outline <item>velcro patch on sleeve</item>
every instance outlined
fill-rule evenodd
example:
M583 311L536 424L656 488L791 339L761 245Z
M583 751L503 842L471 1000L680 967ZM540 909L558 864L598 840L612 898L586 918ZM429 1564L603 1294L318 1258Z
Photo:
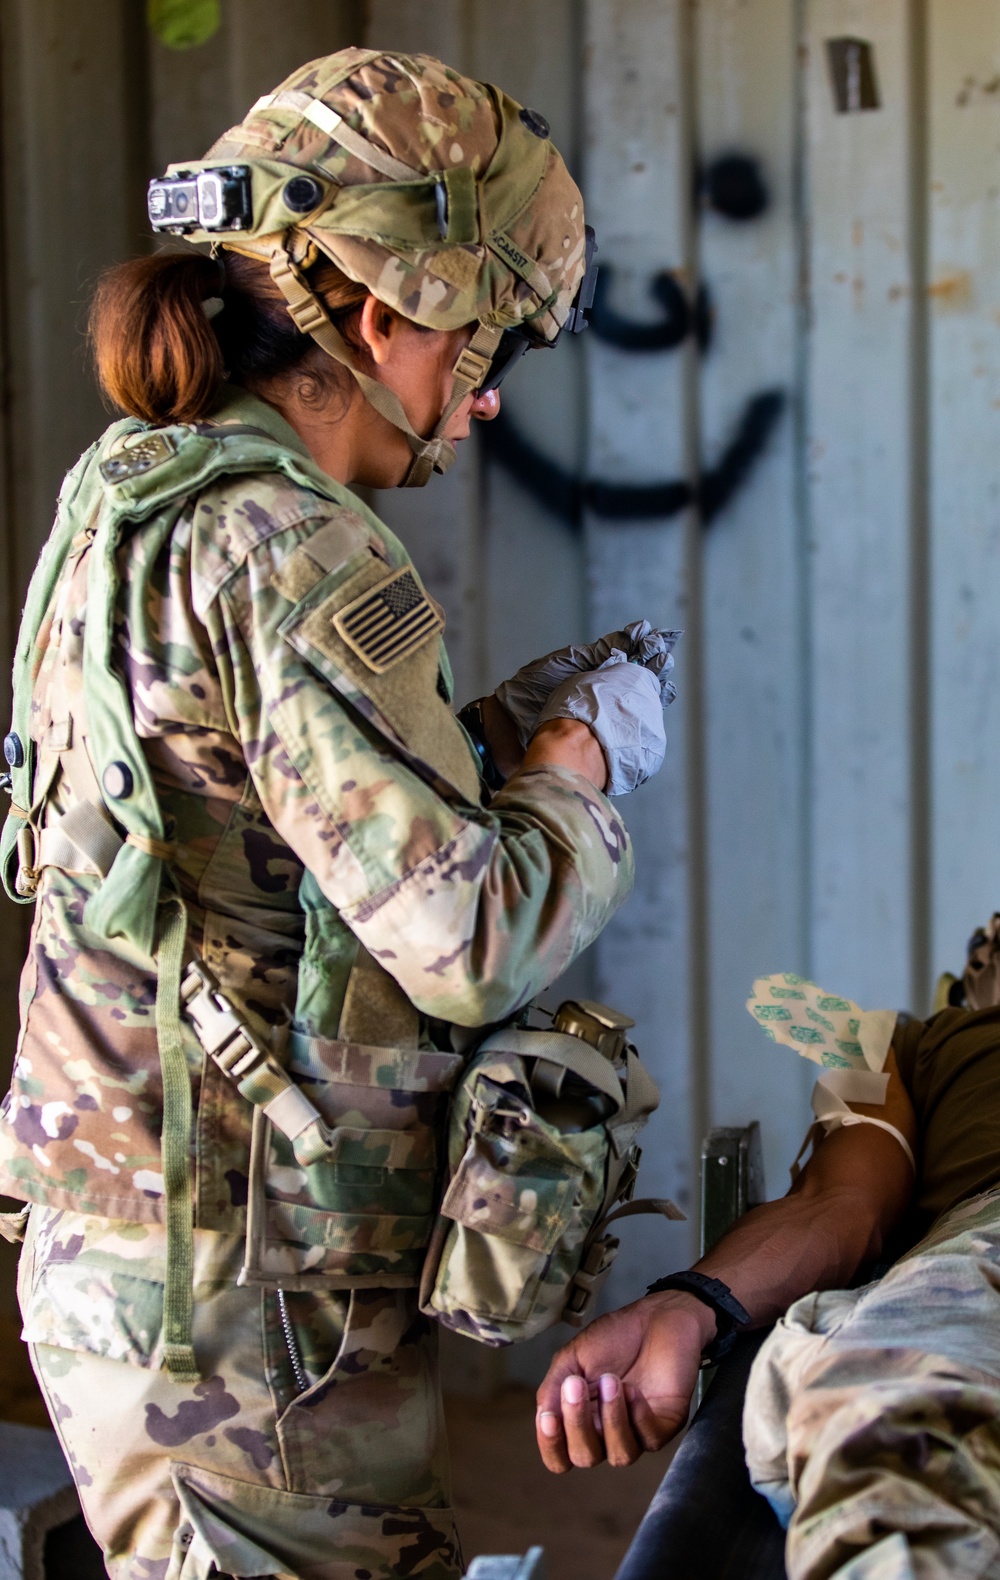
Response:
M362 520L352 512L343 509L323 524L295 549L271 577L272 585L293 603L303 599L325 575L344 566L351 557L366 548L379 557L384 558L384 548Z
M347 605L333 619L333 627L347 646L376 674L383 674L418 650L432 637L439 635L445 623L441 612L424 591L410 567L406 567L390 575Z

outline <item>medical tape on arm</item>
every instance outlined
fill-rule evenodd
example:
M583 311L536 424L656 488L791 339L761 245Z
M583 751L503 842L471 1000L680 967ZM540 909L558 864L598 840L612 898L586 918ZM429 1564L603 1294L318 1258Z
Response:
M915 1173L916 1165L912 1147L899 1129L888 1121L873 1116L858 1114L849 1105L855 1102L874 1106L885 1105L889 1074L857 1069L829 1069L819 1077L813 1089L811 1104L816 1119L827 1136L838 1128L864 1124L873 1125L886 1131L898 1141Z
M793 1182L797 1176L801 1159L819 1127L827 1134L844 1125L870 1124L889 1132L899 1143L916 1173L916 1165L910 1144L894 1124L874 1116L857 1114L850 1104L885 1105L889 1077L884 1069L897 1019L896 1011L865 1011L852 1001L828 992L796 974L780 973L756 979L746 1008L768 1038L792 1048L797 1054L822 1067L811 1097L817 1124L811 1127L792 1169Z

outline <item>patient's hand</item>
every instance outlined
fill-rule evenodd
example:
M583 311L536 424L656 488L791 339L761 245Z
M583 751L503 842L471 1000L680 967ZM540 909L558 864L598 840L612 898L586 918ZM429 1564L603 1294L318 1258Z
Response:
M715 1315L709 1307L683 1291L669 1291L643 1299L597 1320L557 1354L537 1394L536 1434L543 1462L553 1473L594 1466L606 1458L614 1467L632 1464L642 1452L659 1450L685 1426L703 1351L715 1334Z

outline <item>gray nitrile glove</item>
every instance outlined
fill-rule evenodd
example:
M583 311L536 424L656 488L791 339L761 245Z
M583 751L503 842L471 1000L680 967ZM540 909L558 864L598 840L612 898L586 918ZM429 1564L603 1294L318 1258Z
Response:
M658 679L663 708L674 700L675 690L668 678L674 664L672 649L682 632L657 630L646 620L638 620L619 631L610 633L589 644L572 645L550 653L520 668L514 676L497 687L494 695L513 720L522 747L526 746L537 725L540 712L555 689L578 674L595 671L616 651L649 670Z
M631 792L661 768L666 750L660 682L652 671L637 663L629 663L621 650L614 650L600 667L566 680L552 693L538 717L538 726L556 718L569 718L587 724L596 736L608 762L609 776L606 794L613 797Z

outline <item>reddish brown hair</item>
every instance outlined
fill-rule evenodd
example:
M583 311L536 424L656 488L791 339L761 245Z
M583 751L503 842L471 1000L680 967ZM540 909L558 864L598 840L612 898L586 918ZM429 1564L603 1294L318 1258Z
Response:
M227 377L252 389L299 368L322 391L342 386L341 369L309 338L298 331L265 262L227 252L224 263L193 252L160 252L112 267L100 278L92 304L89 327L99 382L106 396L119 410L152 423L189 422L207 416L216 404ZM324 259L309 272L309 282L342 332L350 337L350 321L370 293ZM202 304L214 296L222 298L223 309L209 320Z

